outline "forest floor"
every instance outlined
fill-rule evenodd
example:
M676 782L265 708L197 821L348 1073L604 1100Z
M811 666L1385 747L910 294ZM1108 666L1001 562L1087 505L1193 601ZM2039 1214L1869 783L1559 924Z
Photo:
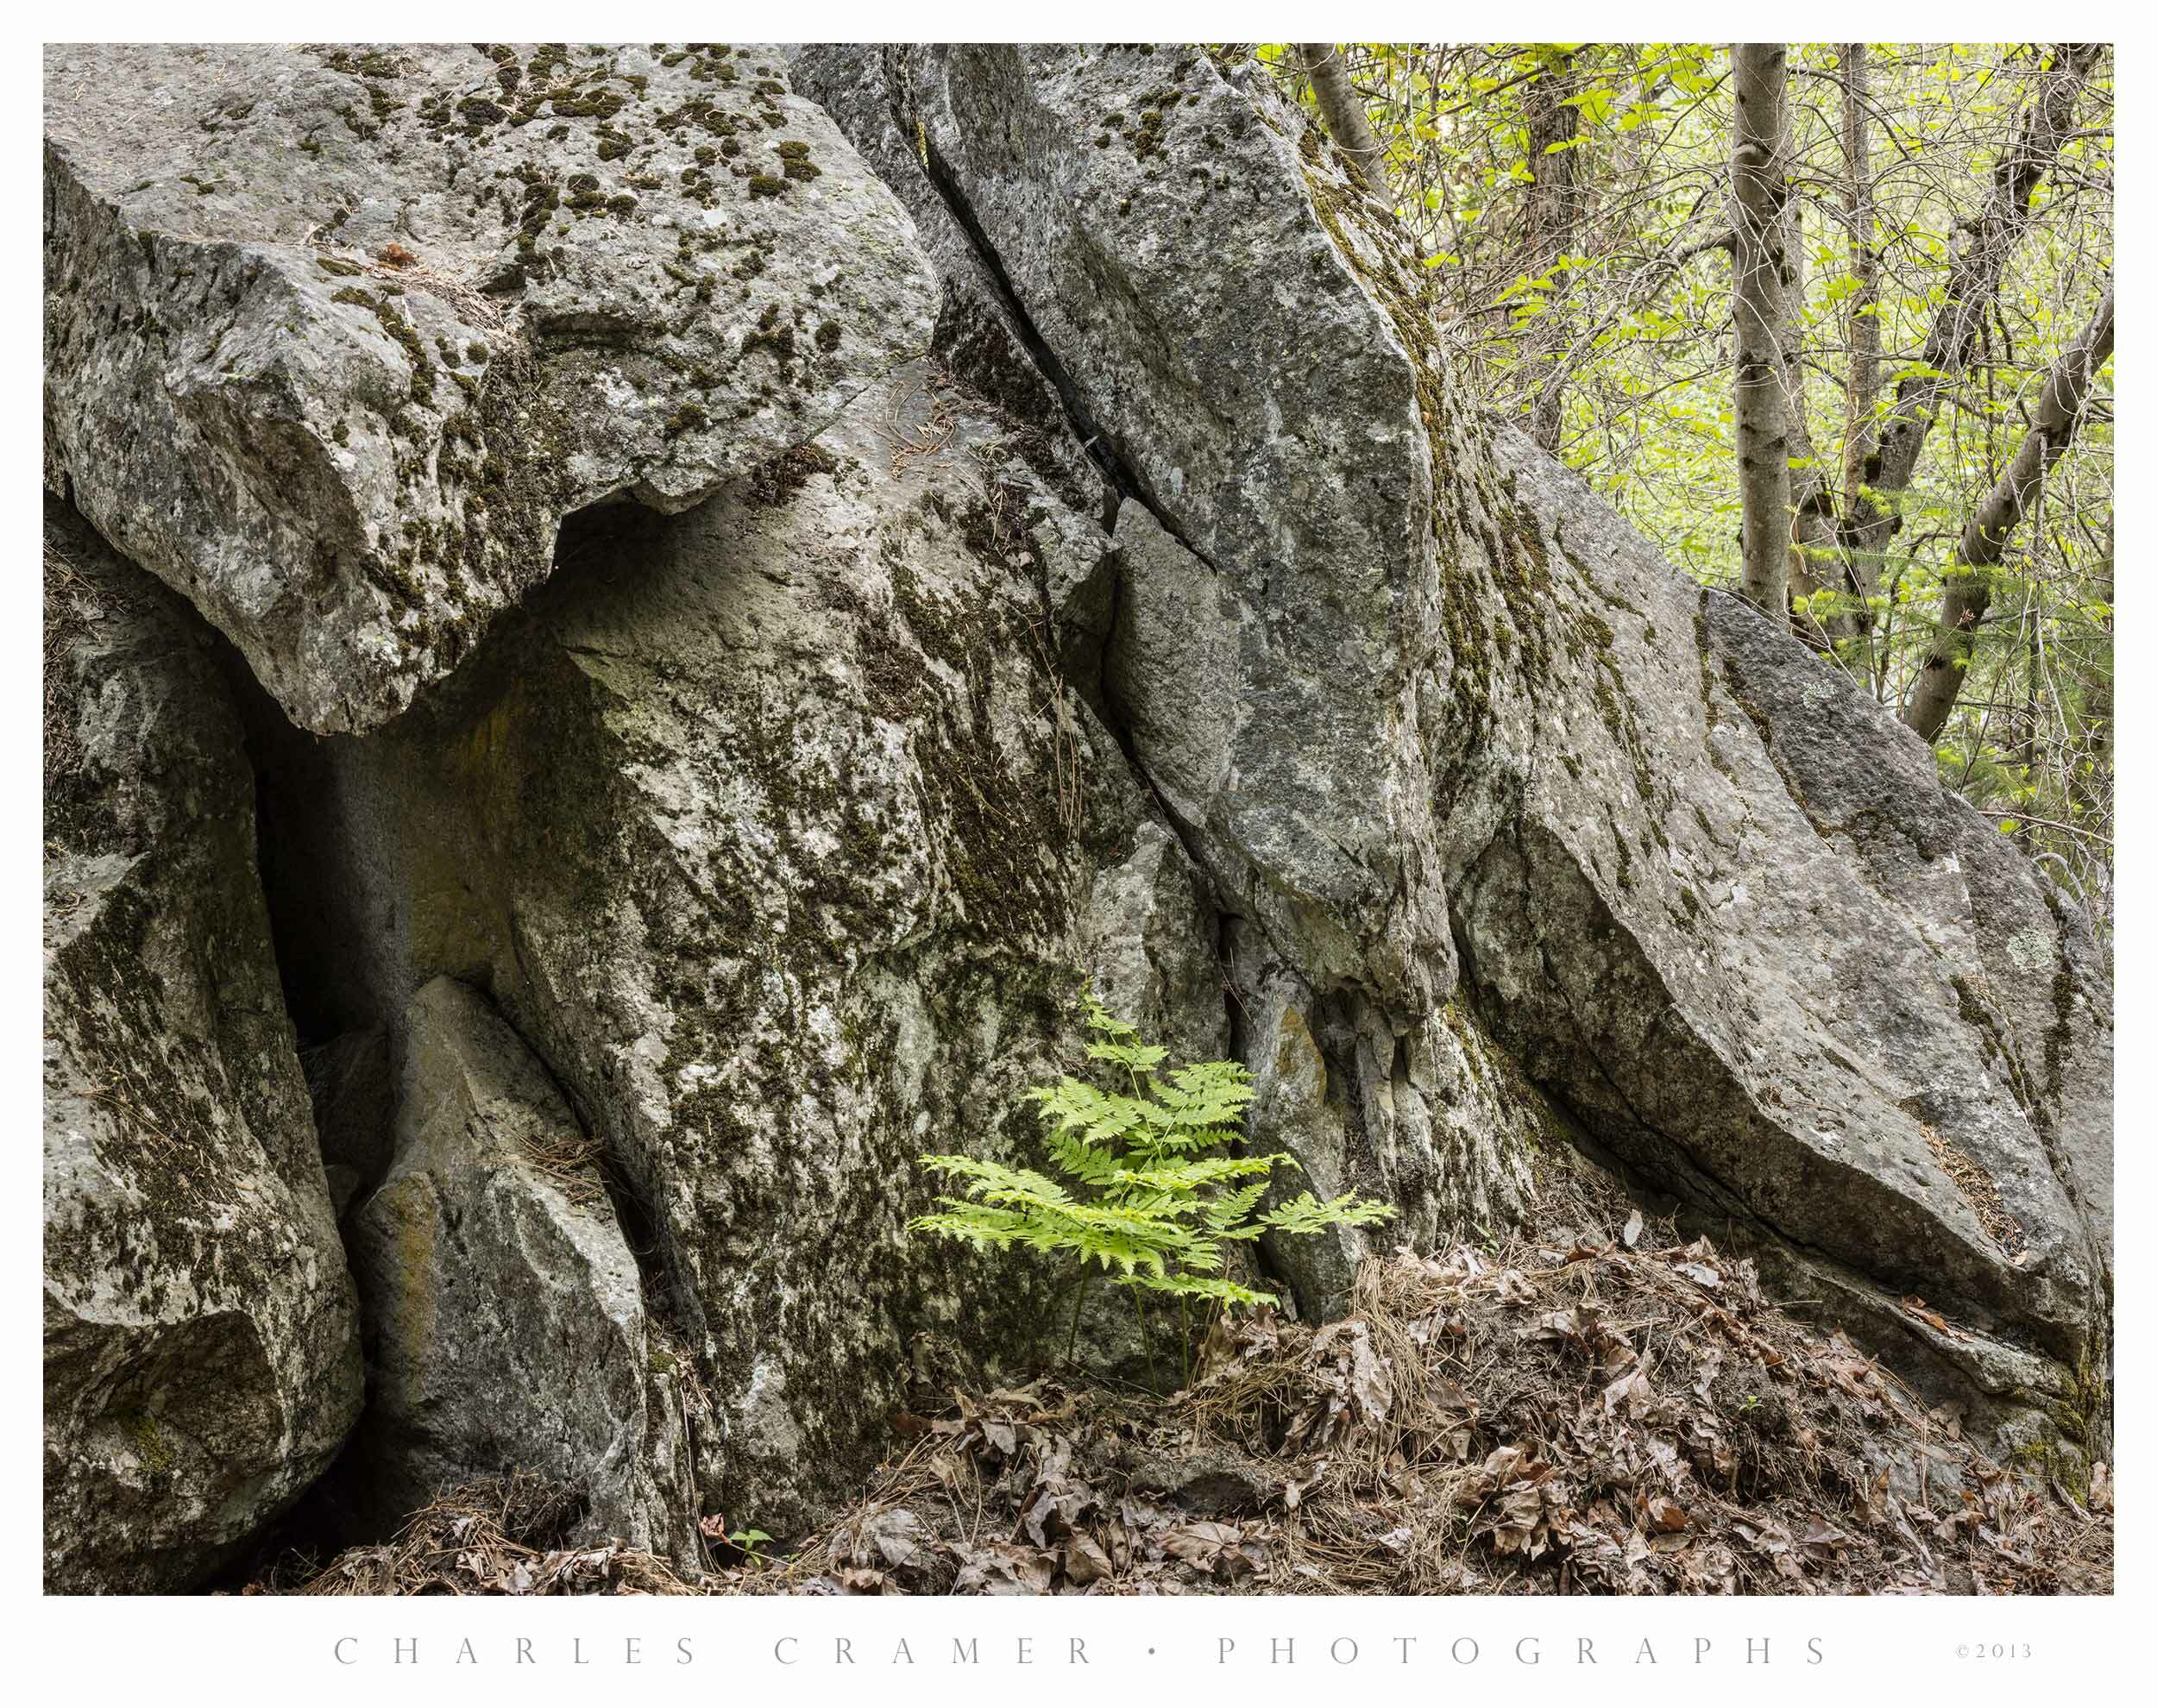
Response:
M2110 1593L2113 1552L2110 1479L2099 1466L2085 1504L2041 1473L2009 1473L1837 1331L1807 1323L1764 1300L1751 1267L1649 1221L1584 1169L1546 1184L1540 1225L1565 1232L1429 1259L1403 1254L1365 1265L1352 1314L1317 1330L1262 1311L1214 1332L1192 1386L1169 1398L1070 1386L1053 1378L953 1401L940 1417L902 1416L909 1440L851 1512L780 1557L746 1554L719 1536L701 1582L632 1549L563 1546L575 1498L525 1477L467 1486L416 1516L396 1541L315 1562L287 1559L248 1593Z

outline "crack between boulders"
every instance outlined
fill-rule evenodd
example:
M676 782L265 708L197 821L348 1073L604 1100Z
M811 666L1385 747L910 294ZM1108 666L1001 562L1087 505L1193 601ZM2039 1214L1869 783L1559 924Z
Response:
M1228 907L1223 886L1201 850L1195 829L1168 801L1138 752L1129 718L1111 691L1112 663L1122 611L1124 565L1114 532L1122 502L1139 503L1169 536L1217 575L1219 569L1163 511L1116 447L1114 437L1088 411L1068 371L1036 325L950 168L922 126L921 162L926 179L962 234L1028 359L1055 393L1069 429L1104 476L1110 501L1102 524L1113 568L1108 611L1092 698L1105 726L1195 872L1205 880L1220 926L1219 954L1225 946L1229 922L1241 917ZM1224 976L1223 999L1232 1048L1242 1030ZM895 110L891 116L903 132L905 115Z
M928 181L965 237L1029 360L1055 392L1069 427L1104 476L1111 499L1104 524L1114 569L1094 698L1104 724L1168 828L1176 838L1193 872L1203 877L1211 893L1218 926L1216 952L1223 969L1222 999L1231 1058L1250 1068L1247 1020L1233 985L1233 933L1246 916L1231 909L1221 876L1204 856L1196 829L1171 805L1138 751L1129 716L1110 688L1123 604L1125 564L1114 532L1123 501L1140 504L1167 534L1217 577L1220 567L1172 518L1121 453L1112 435L1087 409L1070 374L1033 320L966 197L923 126L921 159ZM1285 1289L1292 1288L1289 1278L1255 1252L1260 1271ZM1329 1072L1342 1065L1328 1062Z
M538 1068L586 1140L595 1142L598 1179L617 1228L638 1269L640 1291L648 1316L695 1349L698 1341L685 1334L676 1294L658 1255L661 1240L658 1219L651 1209L647 1190L609 1140L604 1127L590 1118L574 1089L539 1046L491 995L489 1005Z
M1217 926L1216 956L1222 970L1221 996L1230 1058L1249 1068L1248 1025L1233 984L1233 932L1244 916L1230 908L1221 877L1204 856L1196 830L1169 802L1138 751L1129 716L1110 688L1123 599L1124 560L1114 534L1123 501L1140 504L1168 536L1217 576L1219 568L1167 514L1118 450L1111 435L1087 410L1071 376L1026 310L1006 270L934 143L925 138L921 157L928 181L960 229L1028 356L1054 392L1072 431L1104 475L1111 500L1102 524L1112 566L1109 606L1092 697L1105 727L1182 851L1192 870L1209 889ZM1255 1251L1255 1262L1266 1277L1287 1290L1292 1283Z
M1213 893L1215 910L1223 920L1234 917L1217 876L1203 856L1196 829L1167 800L1137 750L1129 717L1110 688L1123 599L1124 568L1121 549L1111 541L1107 549L1113 564L1108 618L1100 652L1094 696L1104 725L1172 833L1175 836L1193 870L1204 876Z
M1124 499L1138 502L1171 537L1217 574L1219 569L1169 517L1118 449L1115 437L1087 409L1069 372L1036 325L961 188L923 126L922 164L926 179L963 235L1029 359L1056 393L1070 429L1107 480L1112 500L1103 529L1113 538L1117 511Z

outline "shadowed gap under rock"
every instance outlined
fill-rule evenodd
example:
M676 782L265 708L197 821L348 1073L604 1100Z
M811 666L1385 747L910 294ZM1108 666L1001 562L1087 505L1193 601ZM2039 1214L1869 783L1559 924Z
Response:
M351 757L439 713L448 700L473 694L512 670L520 636L584 595L584 584L673 526L673 520L632 502L609 499L567 518L557 543L555 574L519 607L500 620L457 675L424 691L412 708L376 734L318 736L294 726L229 640L211 630L207 642L238 709L254 782L257 859L286 1006L294 1027L334 1205L349 1246L351 1214L369 1197L395 1161L406 1002L430 975L445 971L479 992L517 1038L588 1140L596 1131L573 1088L494 1000L493 964L483 958L447 969L418 965L412 956L397 850L363 791L353 788ZM362 1466L375 1421L374 1328L362 1288L362 1339L368 1353L368 1403L335 1462L212 1587L242 1586L270 1560L293 1554L323 1555L389 1539L404 1519L368 1498ZM638 1266L645 1310L671 1349L686 1346L650 1211L621 1167L601 1150L597 1168L607 1205ZM564 1535L582 1520L589 1502L571 1487L558 1518Z

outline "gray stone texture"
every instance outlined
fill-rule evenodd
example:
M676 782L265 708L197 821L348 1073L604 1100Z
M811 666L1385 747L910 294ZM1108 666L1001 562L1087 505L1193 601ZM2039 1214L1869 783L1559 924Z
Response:
M255 871L253 796L239 726L198 619L150 578L114 557L79 520L52 507L46 524L43 1221L45 1585L50 1592L172 1592L192 1587L230 1560L328 1466L361 1409L361 1366L355 1308Z
M47 483L230 637L264 691L244 694L288 997L301 1021L372 1310L384 1429L362 1445L409 1483L507 1460L594 1466L593 1524L676 1552L697 1509L785 1536L857 1488L909 1390L1018 1367L1060 1348L1066 1276L906 1236L934 1192L912 1162L928 1151L1031 1153L1027 1084L1083 1067L1073 1002L1082 979L1181 1058L1236 1053L1255 1072L1254 1141L1292 1153L1312 1190L1387 1197L1395 1222L1265 1253L1305 1314L1336 1313L1370 1248L1474 1239L1532 1215L1536 1152L1579 1139L1684 1204L2008 1443L2104 1451L2110 1365L2110 990L2072 906L1937 781L1924 748L1772 623L1676 573L1579 480L1465 397L1401 236L1263 73L1188 48L901 46L794 50L53 48L47 56ZM351 1372L350 1310L269 956L237 740L190 738L170 764L131 749L168 725L116 715L148 657L72 700L127 813L185 783L221 808L72 854L70 894L124 882L136 918L246 917L252 958L217 964L265 1071L239 1076L188 1006L189 963L128 1023L122 1065L208 1037L176 1085L314 1269L255 1301L270 1396L289 1366ZM262 1496L171 1529L174 1581L298 1485L350 1419L350 1403L217 1437L198 1474ZM52 1462L123 1466L123 1426L47 1387ZM568 1196L531 1156L595 1146L612 1203ZM1080 1327L1096 1366L1130 1368L1129 1322L1098 1297ZM552 1391L565 1362L612 1372L589 1393ZM110 1240L70 1285L109 1290ZM76 1091L68 1146L103 1120Z

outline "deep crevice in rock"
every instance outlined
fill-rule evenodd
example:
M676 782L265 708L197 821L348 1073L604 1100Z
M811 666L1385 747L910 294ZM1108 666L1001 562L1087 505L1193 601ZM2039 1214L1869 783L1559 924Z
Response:
M924 129L920 157L926 178L963 234L1020 339L1024 356L1048 383L1062 407L1070 430L1107 479L1111 506L1102 524L1112 569L1107 620L1091 680L1081 688L1164 822L1177 838L1192 869L1207 885L1211 906L1223 922L1222 951L1226 969L1227 921L1232 917L1225 891L1202 853L1194 829L1164 797L1136 748L1127 709L1118 703L1111 688L1126 568L1115 539L1117 505L1123 500L1137 501L1181 544L1211 569L1215 567L1155 502L1118 448L1114 435L1088 411L1072 379L1031 317L963 192ZM1244 1060L1242 1020L1224 976L1223 995L1234 1059ZM904 128L905 115L894 111L892 120Z
M965 194L938 152L933 139L925 137L921 157L927 178L966 237L975 256L998 295L1028 355L1060 399L1073 433L1108 479L1113 493L1142 505L1164 530L1210 568L1217 568L1164 509L1119 447L1113 430L1097 421L1087 408L1066 368L1034 322ZM1116 518L1113 509L1104 523L1104 531L1113 533Z
M564 521L550 577L487 635L456 674L431 685L381 733L318 737L297 727L256 678L236 646L211 631L211 648L238 713L254 785L255 851L282 993L308 1079L316 1131L340 1223L379 1186L394 1162L406 1002L427 978L445 970L475 988L528 1054L586 1138L601 1137L597 1178L637 1269L648 1325L675 1350L697 1344L686 1329L653 1213L576 1088L498 1000L487 965L444 969L417 964L409 938L403 851L355 779L368 745L424 728L504 670L533 623L578 594L580 578L619 561L622 540L669 526L670 519L626 498L588 506ZM363 1465L374 1419L373 1335L363 1322L363 1345L368 1348L368 1401L336 1457L227 1574L236 1587L278 1554L316 1554L387 1540L384 1520L371 1512Z

